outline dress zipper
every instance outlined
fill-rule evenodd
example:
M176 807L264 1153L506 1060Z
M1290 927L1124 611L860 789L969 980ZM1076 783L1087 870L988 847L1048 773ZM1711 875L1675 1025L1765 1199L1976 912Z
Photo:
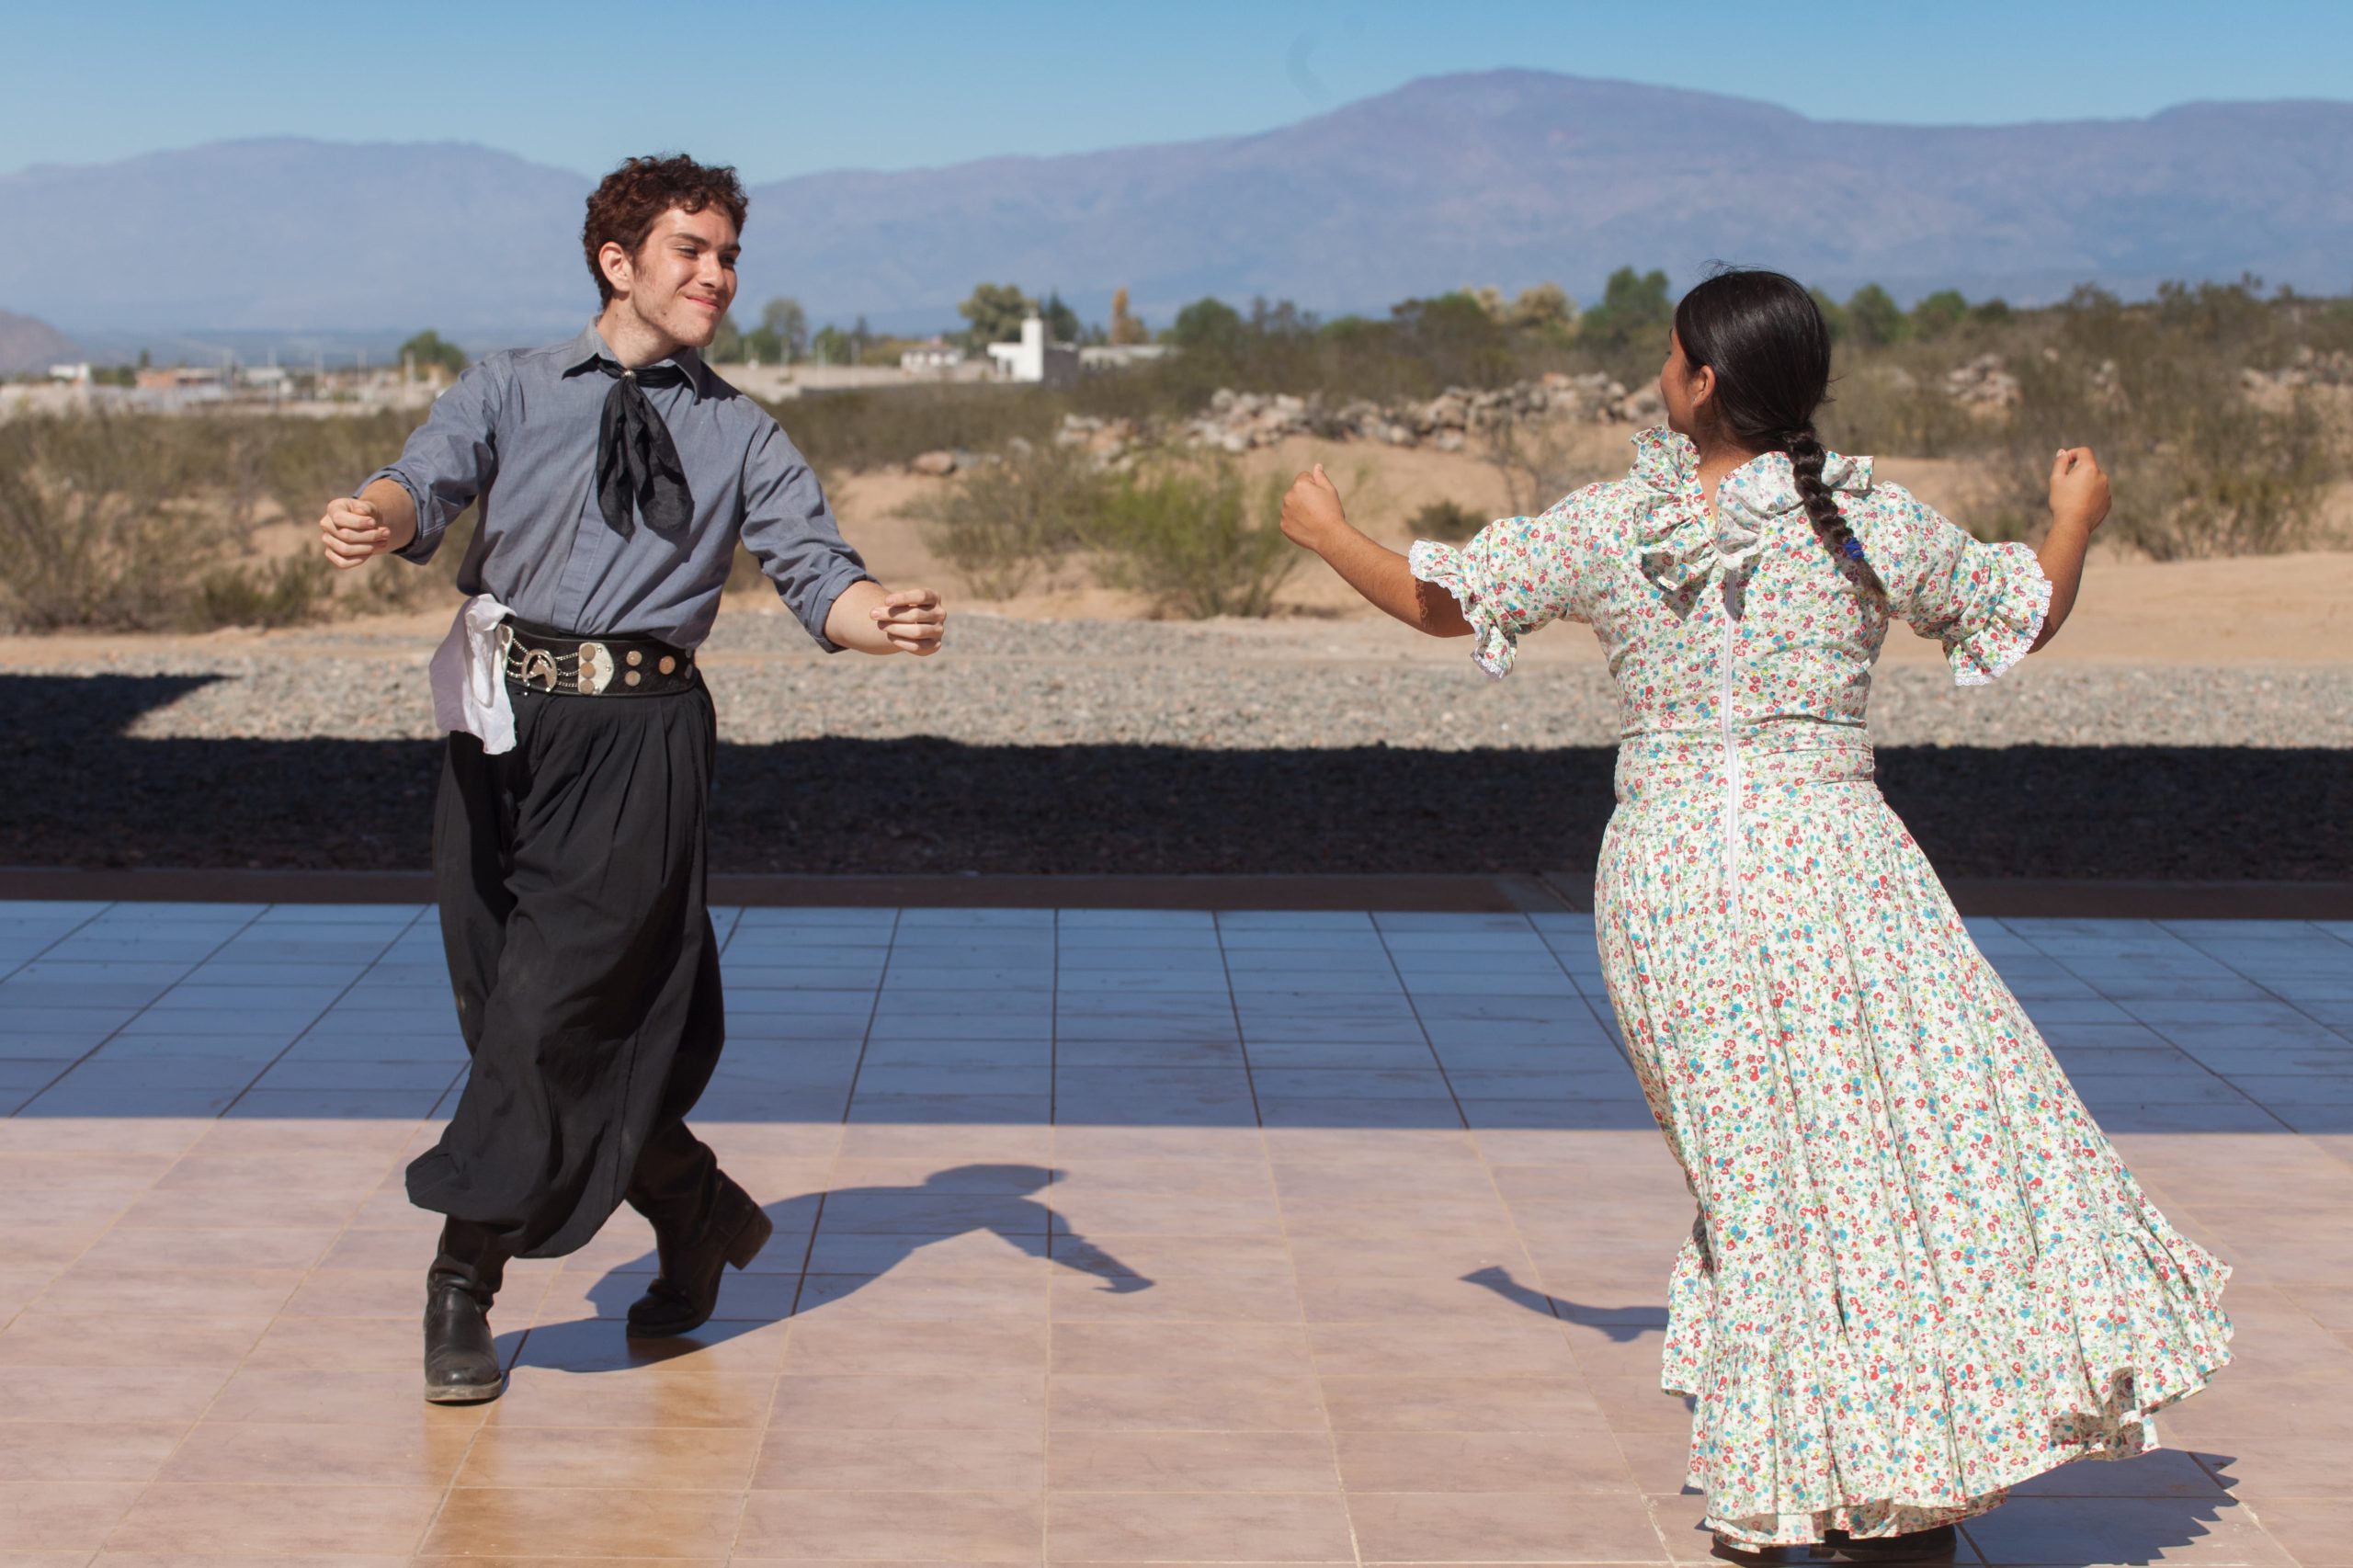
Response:
M1725 838L1724 863L1729 911L1736 929L1741 917L1741 766L1733 721L1734 648L1737 625L1729 594L1723 599L1724 629L1721 660L1722 669L1719 707L1720 735L1723 753L1724 799L1722 819Z

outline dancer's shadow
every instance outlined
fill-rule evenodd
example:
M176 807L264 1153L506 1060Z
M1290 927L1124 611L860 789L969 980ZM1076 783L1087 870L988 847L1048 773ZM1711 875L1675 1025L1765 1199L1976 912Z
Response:
M1055 1231L1051 1209L1029 1195L1046 1188L1059 1174L1048 1167L1025 1165L968 1165L936 1172L919 1186L860 1186L801 1194L765 1206L777 1232L752 1274L730 1271L722 1285L719 1315L692 1334L674 1339L631 1342L636 1360L664 1359L725 1341L822 1301L837 1301L875 1282L928 1244L985 1231L1024 1255L1099 1278L1105 1293L1128 1294L1150 1289L1154 1282L1074 1231ZM628 1305L642 1294L659 1262L650 1251L610 1269L587 1291L600 1324L618 1334ZM773 1290L759 1310L731 1309L730 1291L741 1302L762 1279L798 1282L780 1301ZM847 1256L826 1257L828 1243L847 1245ZM821 1296L811 1290L821 1277L825 1284Z
M1540 1315L1554 1316L1576 1324L1600 1329L1613 1343L1628 1343L1664 1329L1665 1309L1648 1308L1612 1309L1589 1306L1552 1295L1518 1283L1509 1271L1499 1266L1489 1266L1461 1277L1464 1282L1481 1286Z

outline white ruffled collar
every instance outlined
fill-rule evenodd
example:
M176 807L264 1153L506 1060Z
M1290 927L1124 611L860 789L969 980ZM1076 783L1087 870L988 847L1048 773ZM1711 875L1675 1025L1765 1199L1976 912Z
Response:
M1802 507L1787 453L1764 453L1733 471L1720 484L1711 525L1707 499L1699 483L1697 449L1688 438L1663 426L1640 431L1633 438L1637 457L1628 478L1641 506L1637 535L1643 574L1667 594L1682 593L1717 576L1732 578L1745 574L1763 548L1766 527L1776 517ZM1871 459L1827 452L1823 477L1831 490L1859 494L1872 488Z

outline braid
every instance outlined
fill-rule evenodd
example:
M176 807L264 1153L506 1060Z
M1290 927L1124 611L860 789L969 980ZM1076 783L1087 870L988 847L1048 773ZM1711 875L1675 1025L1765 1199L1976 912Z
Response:
M1781 446L1790 457L1798 494L1817 534L1842 565L1850 565L1855 574L1870 588L1882 592L1881 582L1865 558L1861 543L1854 537L1823 476L1826 454L1811 425L1788 434Z

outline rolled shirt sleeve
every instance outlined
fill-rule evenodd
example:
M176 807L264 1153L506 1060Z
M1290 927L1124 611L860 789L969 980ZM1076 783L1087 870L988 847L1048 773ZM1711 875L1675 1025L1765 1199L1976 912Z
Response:
M818 478L781 428L771 421L749 449L744 478L745 515L741 537L789 608L824 652L840 651L824 631L831 610L843 591L854 582L872 579L858 551L844 540Z
M382 478L398 483L409 493L416 513L417 529L415 540L395 553L420 565L433 557L449 525L493 484L498 467L496 427L504 389L501 361L494 358L471 366L434 403L425 423L410 435L397 461L369 475L358 491Z

